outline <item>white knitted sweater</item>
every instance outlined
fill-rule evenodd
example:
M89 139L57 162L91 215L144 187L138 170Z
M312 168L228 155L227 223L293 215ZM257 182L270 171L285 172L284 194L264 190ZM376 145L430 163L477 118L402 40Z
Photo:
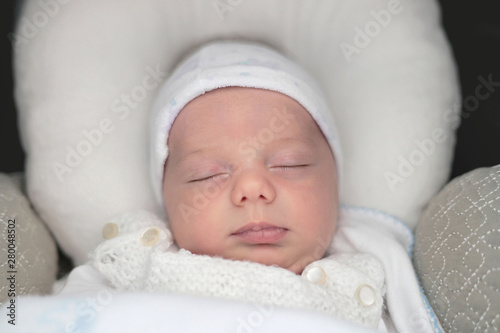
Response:
M112 286L120 290L162 292L171 292L241 300L259 303L295 308L316 310L370 327L376 328L380 321L384 302L385 286L384 268L374 256L367 254L334 254L309 264L300 276L283 268L264 265L252 262L231 260L203 255L196 255L182 249L178 250L172 241L172 237L164 222L152 213L141 211L120 215L105 227L106 240L98 246L91 256L91 260L95 268L109 280Z

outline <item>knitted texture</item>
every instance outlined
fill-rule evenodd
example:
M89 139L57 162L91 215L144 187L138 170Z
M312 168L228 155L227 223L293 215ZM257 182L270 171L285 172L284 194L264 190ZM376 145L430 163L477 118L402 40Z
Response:
M170 292L240 300L286 307L319 311L370 327L377 327L380 320L384 301L385 287L384 269L376 258L367 254L334 254L309 264L300 276L283 268L245 261L237 261L203 255L195 255L183 249L179 250L173 245L171 235L163 222L151 213L141 211L122 215L113 220L119 230L116 236L103 242L92 254L92 263L110 282L117 290L141 290L153 292ZM145 245L144 234L151 227L160 229L160 238L152 245ZM319 274L319 279L312 279L307 275L313 271ZM368 300L361 295L362 291L368 292Z

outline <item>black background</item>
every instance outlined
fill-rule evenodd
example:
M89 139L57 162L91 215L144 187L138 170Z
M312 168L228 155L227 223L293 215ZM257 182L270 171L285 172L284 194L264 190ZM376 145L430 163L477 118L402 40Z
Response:
M500 82L500 16L496 8L497 0L456 1L450 0L441 0L443 22L453 48L459 69L463 97L475 95L475 88L479 84L478 75L486 78L491 74L495 82ZM500 87L487 99L480 102L479 108L462 119L462 124L458 131L458 137L452 175L454 177L479 167L500 164ZM15 172L24 170L24 155L21 148L17 131L16 111L12 93L12 49L8 34L13 31L13 24L15 1L9 0L1 0L2 28L2 54L3 104L0 116L0 172Z
M9 172L22 171L24 168L24 155L20 145L17 129L16 113L13 100L12 87L13 82L12 77L12 49L8 34L13 31L13 18L14 8L16 1L10 0L1 0L2 30L1 36L2 68L2 107L0 113L0 172Z

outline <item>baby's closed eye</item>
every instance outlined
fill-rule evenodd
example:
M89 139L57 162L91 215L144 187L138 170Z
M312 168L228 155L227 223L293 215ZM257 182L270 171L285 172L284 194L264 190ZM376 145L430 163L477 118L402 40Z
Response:
M198 176L193 179L188 182L190 183L202 182L211 181L219 181L229 177L229 174L227 173L215 173L217 174L212 174L205 176Z
M277 165L270 167L270 171L274 174L281 178L292 180L297 180L310 173L311 172L306 172L311 169L312 164L304 163L298 163L296 164L291 164Z
M184 167L181 171L186 183L200 183L208 181L215 180L220 181L228 177L230 173L228 167L226 167L221 163L212 161L204 160L204 161L193 163Z
M302 152L297 152L293 151L291 152L279 153L272 157L268 162L268 166L270 170L277 171L298 171L312 166L314 161L313 157L309 154Z

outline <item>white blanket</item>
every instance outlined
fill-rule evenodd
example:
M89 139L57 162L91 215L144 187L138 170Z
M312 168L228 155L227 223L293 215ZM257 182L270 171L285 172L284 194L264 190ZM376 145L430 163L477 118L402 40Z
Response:
M342 332L363 333L374 332L355 325L320 313L276 307L263 307L255 304L225 300L170 294L127 293L113 294L103 291L84 293L77 297L28 297L19 299L16 326L8 324L2 308L1 332L24 332L51 333L58 332L129 333L146 332L150 333L165 332L199 333L204 332L224 333L277 332Z

